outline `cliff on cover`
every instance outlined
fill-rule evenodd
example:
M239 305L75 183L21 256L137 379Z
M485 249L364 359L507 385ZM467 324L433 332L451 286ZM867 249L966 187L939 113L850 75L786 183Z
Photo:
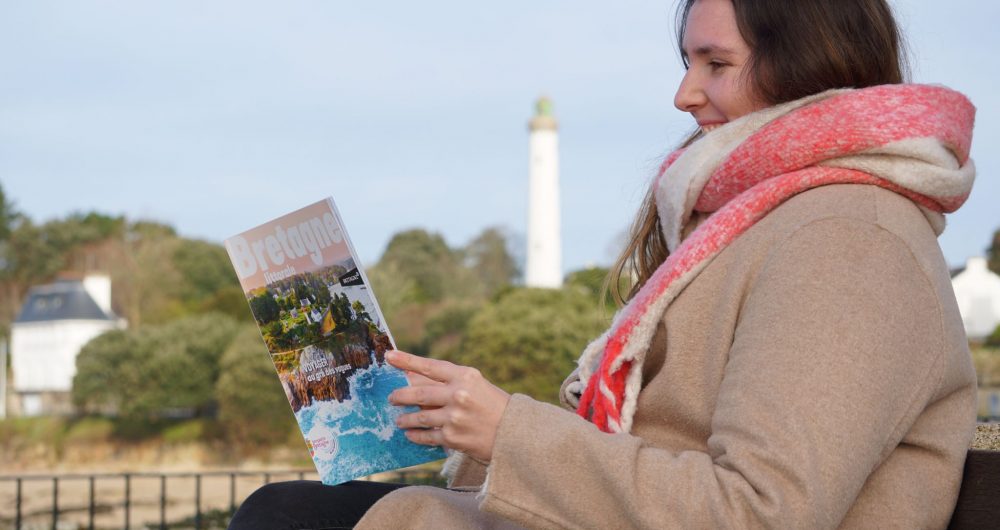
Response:
M404 374L384 362L384 354L393 343L331 198L313 204L226 240L225 244L288 399L324 484L334 484L369 474L444 458L441 449L412 444L395 425L395 418L407 410L387 404L390 391L407 384Z

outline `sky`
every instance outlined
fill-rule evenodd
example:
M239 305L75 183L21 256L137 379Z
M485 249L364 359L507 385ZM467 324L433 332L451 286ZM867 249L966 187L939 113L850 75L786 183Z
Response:
M498 3L305 0L279 3L247 0L40 1L0 3L0 185L18 209L39 222L89 210L170 224L182 235L216 242L328 196L334 197L363 264L376 262L393 234L416 226L440 233L453 246L463 245L487 227L500 227L523 240L526 231L528 122L540 95L552 97L560 129L563 270L609 263L659 161L694 127L691 117L673 108L673 95L683 73L674 42L674 1L512 0ZM1000 106L998 65L1000 1L894 0L893 5L908 41L914 82L945 84L968 95L978 109L972 152L979 174L971 197L938 241L952 267L984 252L1000 222Z

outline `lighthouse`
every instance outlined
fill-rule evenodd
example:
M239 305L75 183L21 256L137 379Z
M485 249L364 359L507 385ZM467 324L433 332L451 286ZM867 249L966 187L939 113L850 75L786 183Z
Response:
M557 123L552 111L552 100L542 96L536 103L536 113L529 123L529 194L527 258L525 282L528 287L559 288L562 284L559 191L559 168Z

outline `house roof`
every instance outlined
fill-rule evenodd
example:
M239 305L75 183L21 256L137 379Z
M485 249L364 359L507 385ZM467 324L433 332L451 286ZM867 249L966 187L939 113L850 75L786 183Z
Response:
M28 292L27 297L14 323L19 323L68 320L116 320L117 316L111 312L104 312L85 289L82 282L75 280L61 280L50 284L32 287Z

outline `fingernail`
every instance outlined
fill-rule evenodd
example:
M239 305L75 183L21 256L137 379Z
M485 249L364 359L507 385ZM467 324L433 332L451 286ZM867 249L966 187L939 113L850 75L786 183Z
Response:
M395 350L390 350L386 352L385 357L386 359L391 360L395 360L397 356L397 354Z

